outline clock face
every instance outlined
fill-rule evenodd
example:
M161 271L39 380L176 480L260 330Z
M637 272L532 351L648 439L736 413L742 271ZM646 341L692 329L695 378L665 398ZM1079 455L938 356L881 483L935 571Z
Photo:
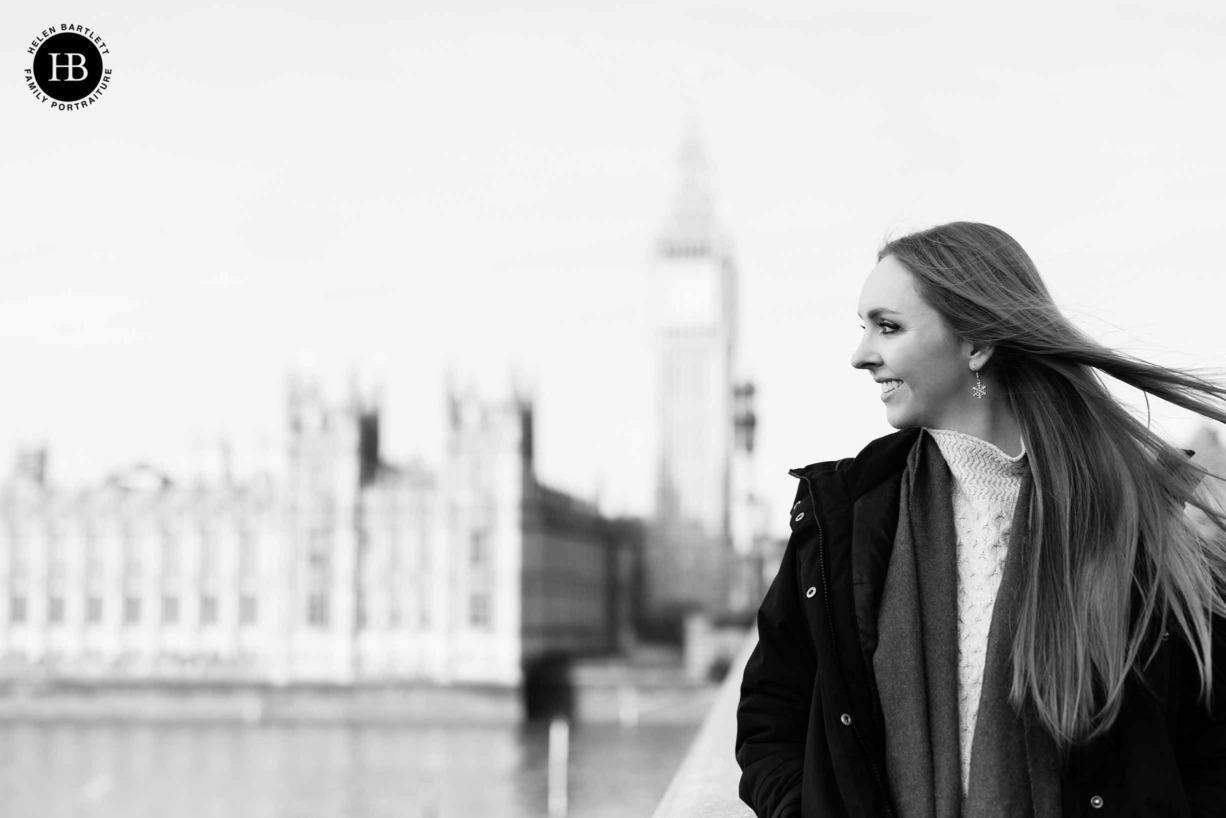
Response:
M676 260L664 265L659 272L663 292L661 317L664 325L708 325L718 323L720 315L719 284L718 269L707 260Z

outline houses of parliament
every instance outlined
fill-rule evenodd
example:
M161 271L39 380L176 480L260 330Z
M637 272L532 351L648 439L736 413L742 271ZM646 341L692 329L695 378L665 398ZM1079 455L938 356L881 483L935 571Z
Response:
M523 393L493 399L448 384L445 456L437 467L386 462L379 446L385 407L371 394L327 395L317 380L298 372L286 378L282 465L262 476L238 480L223 471L205 480L178 480L149 464L135 465L88 489L66 490L50 482L46 449L22 451L11 474L0 478L0 671L6 678L196 680L282 684L404 680L513 686L521 683L526 663L545 656L615 653L628 644L635 619L754 608L761 593L763 529L753 491L753 384L737 378L737 273L726 236L717 222L706 157L692 131L679 152L677 194L656 240L650 276L660 307L655 378L659 451L652 465L657 507L650 519L608 519L591 503L550 488L535 474L533 400Z
M440 683L517 684L524 659L556 651L583 654L616 651L629 626L629 575L641 525L605 518L590 504L541 484L533 471L533 405L523 394L495 402L449 388L446 463L435 473L419 465L392 466L379 457L380 406L357 393L330 404L317 382L297 374L288 380L286 474L238 482L226 477L180 484L150 466L135 466L86 491L61 491L47 484L45 451L25 452L0 491L0 658L7 676L79 679L209 679L279 684L413 679Z

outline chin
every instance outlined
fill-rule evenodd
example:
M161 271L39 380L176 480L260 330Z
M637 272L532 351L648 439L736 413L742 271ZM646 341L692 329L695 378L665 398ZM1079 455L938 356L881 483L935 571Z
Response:
M887 410L886 415L887 423L892 427L899 430L918 427L922 425L916 418L905 413L897 412L891 412Z
M896 429L901 429L908 428L911 424L907 422L907 418L903 414L890 411L887 407L886 416L886 420L889 425Z

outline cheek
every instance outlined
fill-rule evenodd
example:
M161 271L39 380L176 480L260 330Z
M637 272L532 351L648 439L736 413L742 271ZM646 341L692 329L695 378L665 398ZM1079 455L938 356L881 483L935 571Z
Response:
M905 373L898 373L903 379L907 397L922 403L941 403L954 397L961 383L959 371L952 367L939 365L932 358L926 360L915 360Z

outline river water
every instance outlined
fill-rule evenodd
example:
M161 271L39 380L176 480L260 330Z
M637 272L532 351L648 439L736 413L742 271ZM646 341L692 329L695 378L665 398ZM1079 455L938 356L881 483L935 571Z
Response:
M33 724L0 724L0 813L7 818L385 818L542 818L547 815L548 726L544 724L440 727L315 725ZM577 724L570 733L569 818L649 818L696 731L697 725L655 725Z

